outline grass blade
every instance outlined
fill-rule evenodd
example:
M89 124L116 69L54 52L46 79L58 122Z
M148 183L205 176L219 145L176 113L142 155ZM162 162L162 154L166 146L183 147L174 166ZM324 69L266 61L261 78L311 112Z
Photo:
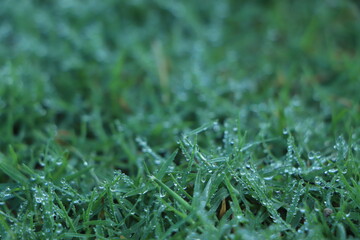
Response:
M12 179L17 182L23 185L24 186L26 186L28 182L28 179L18 170L9 162L7 161L3 155L0 155L0 169L7 175Z
M190 206L189 203L188 203L175 192L172 190L166 185L155 177L154 176L150 176L150 179L156 183L162 188L171 196L182 206L186 209L190 211L190 210L192 210L191 204Z

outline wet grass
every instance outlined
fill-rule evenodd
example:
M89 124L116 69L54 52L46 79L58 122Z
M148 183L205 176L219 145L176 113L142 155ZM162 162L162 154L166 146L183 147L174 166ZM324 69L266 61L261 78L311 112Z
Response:
M205 4L197 1L86 1L16 1L4 0L0 12L0 134L0 239L360 239L360 161L359 67L360 8L354 1L331 0L327 1L209 1Z

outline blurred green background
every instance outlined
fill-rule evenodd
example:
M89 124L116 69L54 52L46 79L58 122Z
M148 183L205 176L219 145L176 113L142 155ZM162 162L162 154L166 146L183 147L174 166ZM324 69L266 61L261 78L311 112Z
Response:
M352 132L359 121L359 66L359 48L360 20L359 8L353 1L206 1L110 1L17 1L3 0L0 12L0 60L1 64L0 77L1 138L0 149L5 152L10 143L25 152L52 137L58 136L88 154L94 151L113 152L115 146L109 138L116 126L120 126L129 138L139 135L151 139L152 145L160 151L164 151L173 145L179 133L217 119L221 124L230 118L238 118L247 134L279 135L284 128L296 129L303 142L318 137L322 139ZM316 139L313 144L324 145Z

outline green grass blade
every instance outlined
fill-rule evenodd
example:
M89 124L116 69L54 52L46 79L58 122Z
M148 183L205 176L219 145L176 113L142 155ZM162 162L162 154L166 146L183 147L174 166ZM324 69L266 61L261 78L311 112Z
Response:
M166 173L166 172L176 156L178 152L178 149L174 151L165 161L165 162L162 163L161 167L157 173L156 173L155 177L160 180L163 178Z
M187 210L191 211L192 209L191 205L188 203L175 192L172 190L166 185L155 177L154 176L150 176L150 180L154 181L157 184L163 189L171 196L182 206Z
M7 161L3 155L0 155L0 170L1 170L12 179L17 182L25 186L28 184L28 179L18 170L9 162Z

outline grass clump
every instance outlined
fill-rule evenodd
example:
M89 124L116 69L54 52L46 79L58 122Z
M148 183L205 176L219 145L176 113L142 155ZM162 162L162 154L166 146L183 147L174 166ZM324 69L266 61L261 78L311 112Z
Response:
M359 59L360 9L355 1L243 1L209 1L205 4L194 1L87 1L15 1L4 0L0 12L0 38L3 43L0 47L0 212L0 239L359 239L360 210L359 123L359 69L356 63Z

